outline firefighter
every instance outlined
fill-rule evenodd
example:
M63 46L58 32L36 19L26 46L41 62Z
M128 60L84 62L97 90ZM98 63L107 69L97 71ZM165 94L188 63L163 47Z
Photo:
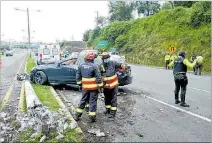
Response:
M86 53L84 59L85 57L85 63L81 64L78 68L78 70L76 76L77 83L82 89L82 97L78 107L76 110L75 116L75 120L77 120L78 121L82 114L85 107L86 106L87 108L86 102L87 104L89 100L89 110L88 114L89 116L90 122L95 122L96 120L96 112L98 95L98 91L103 89L103 84L101 74L98 67L94 64L94 60L95 56L93 53Z
M116 73L117 72L117 68L126 68L126 64L120 64L114 61L110 61L109 59L110 57L109 53L105 52L103 52L101 56L103 61L104 62L100 65L100 69L104 84L104 88L105 102L106 111L105 109L104 114L109 115L108 117L110 118L114 118L116 114L117 108L117 103L118 85L118 77Z
M203 65L203 57L200 55L196 57L196 61L197 63L195 67L195 74L196 76L199 70L199 74L200 76L202 71Z
M69 56L69 52L67 50L66 53L64 57L67 58Z
M173 73L174 77L175 85L175 104L181 103L180 104L180 106L185 107L189 107L189 105L185 103L186 88L188 83L188 80L186 75L187 71L187 67L193 68L195 66L196 62L196 60L192 63L189 62L188 59L185 58L186 55L184 51L180 51L182 52L179 52L179 56L174 61L169 64L169 66L173 66L174 65ZM179 101L179 93L181 87L181 101Z
M165 68L168 69L170 68L168 66L170 62L170 58L171 58L169 54L166 54L165 57Z
M192 64L196 58L196 54L193 54L190 61L191 61ZM194 67L193 68L193 72L195 73L196 66Z

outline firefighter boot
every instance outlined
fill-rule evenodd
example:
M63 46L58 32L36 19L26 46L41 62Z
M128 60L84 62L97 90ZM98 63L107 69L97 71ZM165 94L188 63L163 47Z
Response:
M111 110L109 115L108 118L115 118L116 110Z
M96 122L96 116L89 116L89 122L91 123Z
M110 109L109 108L105 108L107 109L103 112L105 115L110 114Z
M76 112L74 116L74 120L79 121L82 114L77 112Z
M89 113L89 107L85 107L86 114L87 113Z

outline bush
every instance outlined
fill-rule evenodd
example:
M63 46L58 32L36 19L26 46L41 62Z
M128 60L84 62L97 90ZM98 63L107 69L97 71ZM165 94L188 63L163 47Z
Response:
M168 51L168 47L171 45L177 48L176 53L183 49L187 54L188 59L194 53L199 54L197 53L202 52L205 59L204 68L205 73L210 71L210 50L211 34L210 17L209 19L210 11L210 2L196 2L191 8L177 7L173 9L169 9L163 10L154 15L144 18L131 21L123 22L114 22L109 25L101 30L99 36L95 38L92 44L96 45L99 40L109 40L110 47L116 47L122 54L126 54L126 60L130 63L151 65L158 66L164 66L164 56ZM196 24L194 20L200 23L198 27L193 27L193 24ZM196 13L198 17L196 18L194 17L194 13ZM191 19L195 19L192 21L195 23L191 24Z
M193 8L192 11L190 22L191 23L193 27L198 27L202 24L200 23L210 23L211 21L211 2L207 1L203 1L205 2L198 2L194 4L192 8Z

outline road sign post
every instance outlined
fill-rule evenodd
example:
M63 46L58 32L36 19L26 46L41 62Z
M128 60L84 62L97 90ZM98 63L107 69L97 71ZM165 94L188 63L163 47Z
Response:
M172 46L170 48L169 46L169 51L172 53L176 51L176 47Z

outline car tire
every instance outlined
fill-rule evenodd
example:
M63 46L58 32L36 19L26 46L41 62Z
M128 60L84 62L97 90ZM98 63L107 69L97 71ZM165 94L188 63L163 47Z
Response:
M36 84L43 85L47 82L47 78L46 74L42 71L37 71L34 76L34 80Z

